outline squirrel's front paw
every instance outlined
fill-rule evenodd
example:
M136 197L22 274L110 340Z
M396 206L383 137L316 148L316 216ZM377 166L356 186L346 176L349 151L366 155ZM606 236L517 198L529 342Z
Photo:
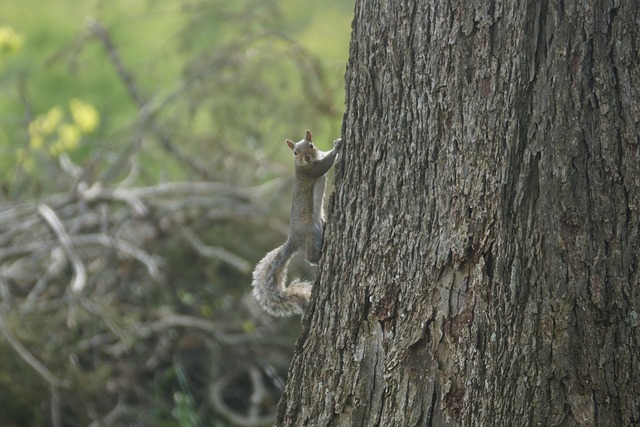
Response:
M344 143L342 139L340 138L335 140L334 140L333 144L335 149L340 150L342 149Z

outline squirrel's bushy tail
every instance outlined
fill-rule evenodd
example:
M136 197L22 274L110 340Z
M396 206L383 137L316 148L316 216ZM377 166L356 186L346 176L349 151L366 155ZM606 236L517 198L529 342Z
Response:
M275 316L286 316L296 314L302 314L310 298L312 283L295 280L287 286L285 285L287 266L291 257L295 251L287 242L268 253L257 265L253 273L253 295L267 312Z

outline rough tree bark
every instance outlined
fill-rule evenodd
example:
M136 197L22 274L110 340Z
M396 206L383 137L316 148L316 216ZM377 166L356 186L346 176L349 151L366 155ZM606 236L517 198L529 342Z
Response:
M640 153L640 1L590 0L575 3L556 0L473 1L357 0L346 80L345 155L337 168L323 256L311 305L295 352L285 393L279 405L278 424L287 426L540 425L632 425L640 423L640 265L639 261Z

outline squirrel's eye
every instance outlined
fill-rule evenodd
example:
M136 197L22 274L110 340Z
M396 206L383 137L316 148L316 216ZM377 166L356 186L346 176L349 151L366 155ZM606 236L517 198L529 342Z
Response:
M311 146L309 147L313 149L314 147L313 143L308 144Z
M297 156L297 154L298 154L296 150L295 151L294 149L293 154Z

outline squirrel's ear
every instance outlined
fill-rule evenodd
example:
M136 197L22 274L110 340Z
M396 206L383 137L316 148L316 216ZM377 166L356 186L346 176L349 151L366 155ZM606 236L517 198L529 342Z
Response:
M305 138L306 140L311 142L312 140L312 135L310 131L308 129L306 132Z
M288 145L291 150L295 149L294 148L294 142L290 141L292 140L286 139L285 141L287 145Z

